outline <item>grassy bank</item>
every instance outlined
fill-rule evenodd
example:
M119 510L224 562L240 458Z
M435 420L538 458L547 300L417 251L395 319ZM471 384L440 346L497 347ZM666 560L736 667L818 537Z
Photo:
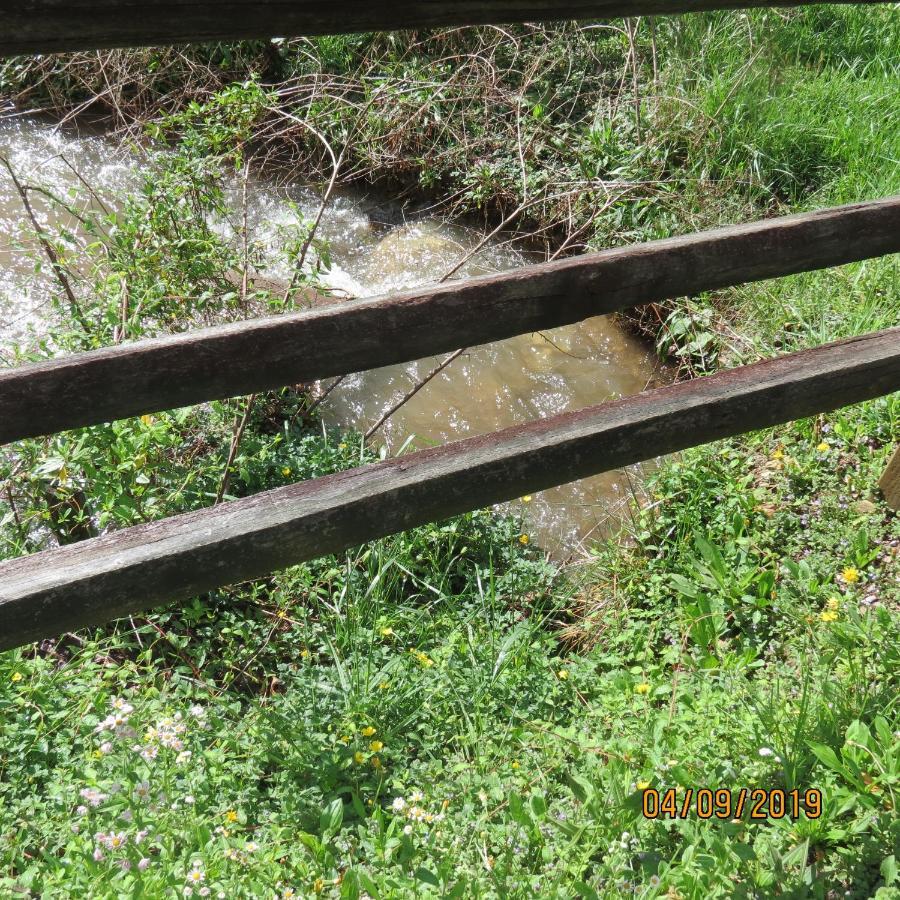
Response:
M877 479L900 432L897 396L688 452L662 466L625 534L564 571L548 563L517 522L478 512L202 597L179 607L0 655L0 888L5 894L48 897L290 896L453 897L897 897L900 775L900 525L876 490ZM766 214L886 195L900 188L897 80L900 38L895 9L816 7L804 11L699 16L615 30L528 29L504 41L489 31L287 43L274 58L258 45L204 49L203 79L160 66L152 51L116 58L148 109L189 110L161 135L178 149L110 227L100 216L95 259L75 318L61 291L49 353L177 328L281 305L265 289L241 295L226 274L249 264L204 224L219 202L222 167L241 167L256 146L320 166L322 149L303 129L285 130L283 102L250 85L193 111L183 104L254 68L303 85L313 71L330 73L329 93L310 95L310 122L335 145L352 120L346 171L363 176L377 165L453 197L454 208L506 214L534 198L521 225L572 251ZM83 538L93 528L129 524L349 466L371 458L357 437L321 433L301 391L284 391L255 403L223 492L222 476L243 403L176 412L16 445L3 461L2 556ZM695 373L898 323L898 260L889 258L693 298L647 315L661 350ZM641 813L644 790L703 788L822 791L821 815L648 819ZM7 90L29 89L36 104L97 94L88 60L44 60L6 69ZM124 91L117 115L147 111ZM305 237L301 226L286 250L294 259ZM124 284L134 316L121 317Z

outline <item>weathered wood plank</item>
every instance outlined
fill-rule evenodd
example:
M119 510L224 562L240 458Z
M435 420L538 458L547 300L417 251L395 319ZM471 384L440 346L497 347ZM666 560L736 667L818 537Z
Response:
M21 367L0 370L0 443L130 416L383 366L576 321L646 303L900 251L900 196L652 242L469 280L295 314L267 318L128 344Z
M202 41L225 40L464 25L515 23L545 20L590 19L769 6L796 6L816 0L583 0L555 3L544 0L393 0L386 2L351 0L331 4L314 0L110 0L11 0L3 5L4 28L0 41L0 55L92 49ZM837 0L844 3L859 3L867 0Z
M193 595L215 587L261 576L274 570L434 520L701 443L833 409L900 389L900 328L843 341L620 400L309 481L0 564L0 650Z
M879 487L885 497L885 501L889 507L895 511L900 511L900 446L898 446L892 455L879 481Z

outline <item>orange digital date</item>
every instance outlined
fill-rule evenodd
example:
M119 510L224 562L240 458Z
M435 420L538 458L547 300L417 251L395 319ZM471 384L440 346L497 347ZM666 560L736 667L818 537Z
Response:
M742 788L738 790L720 789L669 788L661 792L653 787L643 791L642 810L644 817L650 819L670 818L686 818L693 814L702 819L741 819L746 813L751 821L788 818L795 819L803 812L807 818L816 819L822 815L822 791L814 788L805 790L759 789Z

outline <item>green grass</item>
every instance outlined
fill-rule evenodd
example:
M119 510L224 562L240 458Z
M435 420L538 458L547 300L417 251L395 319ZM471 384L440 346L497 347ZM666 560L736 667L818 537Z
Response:
M481 512L440 523L131 620L0 655L0 895L62 897L218 896L441 897L898 897L900 758L900 524L875 489L900 431L900 401L897 396L686 452L653 475L649 502L622 540L598 545L589 560L561 572L520 541L520 523ZM671 101L648 109L643 148L630 129L570 135L589 166L627 163L637 174L667 172L672 187L657 205L642 198L616 222L597 222L597 235L652 235L675 227L896 193L900 184L897 78L900 36L894 8L815 7L799 11L681 17L658 23L661 90ZM131 522L209 503L218 484L235 408L222 404L18 445L29 475L18 484L44 540L50 540L41 491L77 480L108 522ZM659 342L675 341L682 360L700 372L899 323L898 260L888 258L724 291L674 306ZM357 440L286 424L303 400L291 394L264 398L234 465L235 495L368 460ZM104 255L91 312L101 344L121 305L120 276L149 293L159 326L170 314L159 279L198 284L215 299L224 252L204 229L202 211L181 223L203 252L182 260L153 255L154 278L140 254ZM822 789L823 814L758 820L646 819L640 809L643 788ZM133 232L167 243L165 197L150 189L122 225L126 250ZM0 506L4 557L35 549L8 506ZM364 39L321 43L330 71L354 65ZM129 717L119 735L96 728L117 707ZM500 164L484 189L505 192L509 183ZM169 173L178 196L185 172ZM55 539L72 537L64 521ZM148 466L162 477L140 480Z

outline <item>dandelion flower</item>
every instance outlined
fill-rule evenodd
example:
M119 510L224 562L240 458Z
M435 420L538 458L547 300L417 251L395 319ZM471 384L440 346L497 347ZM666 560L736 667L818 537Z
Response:
M636 782L636 786L637 790L643 791L647 790L650 786L650 782L645 780L641 780Z
M324 880L321 878L317 878L313 884L313 891L316 893L320 893L324 888Z
M650 685L646 682L642 682L635 686L634 691L641 695L645 695L649 693L650 689Z
M832 597L828 599L826 604L826 608L833 611L837 611L841 605L841 599L837 597Z
M384 637L390 637L394 635L394 630L390 627L384 627L380 629L380 634Z
M532 496L530 495L526 495L521 498L523 503L528 503L532 501Z
M367 726L361 730L361 734L365 737L370 737L376 733L376 728L372 726Z
M557 677L561 680L567 680L569 676L569 672L565 669L562 669L557 672Z
M379 756L373 756L370 761L372 766L377 770L382 768L382 763Z
M843 568L841 575L844 581L848 584L852 584L858 582L860 578L860 574L857 568L851 566Z
M836 621L839 618L838 613L832 610L825 610L820 613L819 617L822 622L828 623Z
M830 445L823 441L817 445L816 450L823 453L830 450Z
M528 544L530 539L528 534L523 533L519 536L518 540L523 546Z
M381 751L384 746L383 742L379 740L374 741L370 742L369 747L371 751L377 753Z
M21 681L23 677L22 673L17 671L13 673L10 677L10 679L13 683L17 683Z
M292 471L290 467L288 466L284 466L281 471L282 471L282 475L286 477L291 475Z
M513 761L511 764L511 768L517 771L520 767L520 763L517 761Z
M364 754L360 751L356 751L353 756L353 759L355 763L360 765L364 763L366 758Z
M776 460L780 460L784 458L784 451L780 448L776 448L771 455L772 459Z

